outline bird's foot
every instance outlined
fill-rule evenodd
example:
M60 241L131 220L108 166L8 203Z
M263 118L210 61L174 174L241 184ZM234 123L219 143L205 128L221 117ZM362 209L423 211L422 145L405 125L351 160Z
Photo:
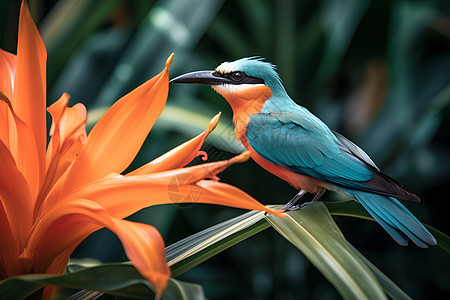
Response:
M325 190L324 188L319 188L319 189L312 200L308 202L305 202L301 204L295 204L305 192L296 200L293 204L286 208L297 196L298 194L290 201L283 207L286 211L287 210L291 211L300 209L308 205L309 204L316 202L320 199L323 194L324 194Z
M300 189L298 193L287 203L280 209L290 210L294 210L299 208L292 209L292 208L297 206L296 204L301 197L306 194L306 191L301 189Z
M314 200L314 199L312 200L307 202L301 203L303 204L298 204L292 207L290 210L297 210L302 208L308 205L317 201L318 200Z
M288 209L285 209L291 211L292 211L300 209L308 205L317 201L318 201L318 199L316 200L313 199L313 200L306 202L305 202L301 204L297 204L292 206Z

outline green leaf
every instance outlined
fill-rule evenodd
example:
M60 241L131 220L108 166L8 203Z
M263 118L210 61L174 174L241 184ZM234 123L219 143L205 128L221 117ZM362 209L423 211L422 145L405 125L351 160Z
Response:
M41 32L48 52L49 68L47 72L48 80L50 85L55 81L60 71L75 49L96 29L104 22L110 12L120 4L120 0L103 0L97 1L81 0L76 2L72 1L62 1L50 12L42 26Z
M155 3L131 38L127 46L107 81L102 87L96 101L96 106L109 106L117 99L149 78L150 74L160 73L161 68L161 62L166 60L170 52L178 53L189 50L196 46L223 4L223 0L211 1L207 0L161 1ZM182 57L177 57L174 67L183 61ZM187 61L190 56L185 57Z
M305 255L337 289L343 298L349 299L387 299L379 283L373 274L361 259L348 247L348 243L337 226L323 203L313 203L300 210L287 212L287 216L283 218L269 215L266 219L278 232L305 254Z
M265 212L251 211L244 214L216 225L190 236L171 245L166 248L166 256L168 263L171 268L173 277L176 277L196 266L224 250L248 238L271 226L263 219Z
M188 283L174 279L170 279L167 287L163 295L163 300L192 300L190 299L196 300L205 299L204 293L202 287L197 284Z
M371 3L371 0L344 0L336 1L324 0L322 3L322 24L326 37L326 46L324 52L323 59L316 75L319 83L326 81L334 75L338 68L348 48L357 28Z
M269 227L269 223L263 218L263 213L253 211L216 225L182 240L168 247L166 252L169 263L172 267L173 275L177 276L227 248ZM314 205L295 212L291 212L287 214L296 214L310 224L304 226L310 229L310 235L304 240L315 239L326 242L324 251L332 254L329 260L332 266L343 257L344 261L343 265L350 269L348 280L353 283L353 276L357 277L356 283L370 285L370 281L364 281L364 276L368 276L375 284L376 293L380 293L380 289L374 278L376 278L387 293L395 299L411 299L400 288L346 241L321 202L318 208L311 209ZM329 203L336 213L342 215L363 217L370 219L357 203L352 201L337 203ZM298 224L288 226L293 226L293 230L288 234L292 240L298 240ZM273 219L277 222L292 222L291 216L280 219L269 215L268 219ZM329 272L330 266L325 263L321 271ZM310 253L316 251L322 254L323 250L317 251L316 245L312 245L313 249L308 251ZM349 265L345 259L349 260L355 264ZM356 274L350 272L361 272L365 275ZM309 259L311 257L305 254Z
M355 248L349 243L348 244L349 248L366 264L375 276L381 285L388 294L392 299L400 300L403 299L407 300L411 298L392 281L367 259Z
M375 221L374 220L366 210L360 204L353 200L347 200L349 201L335 202L322 202L324 203L331 214L334 215L348 216L360 218L368 220Z
M87 291L92 290L104 292L110 295L132 299L150 299L154 298L152 287L147 280L143 278L135 268L130 263L122 263L120 264L105 264L98 266L87 268L80 268L76 271L59 276L54 276L42 274L25 275L13 277L5 280L0 283L0 295L6 299L24 299L45 286L51 284L66 288L77 289L85 289L77 293L76 298L89 295L92 296L101 294L98 292ZM177 299L205 299L201 286L170 279L162 299L168 300Z
M426 224L425 225L430 232L431 232L438 242L438 244L437 245L445 251L450 254L450 237L444 233Z

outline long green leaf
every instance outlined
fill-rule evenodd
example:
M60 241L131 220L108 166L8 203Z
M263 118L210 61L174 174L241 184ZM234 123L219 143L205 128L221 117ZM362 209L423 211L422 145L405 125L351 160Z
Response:
M366 210L360 204L353 200L347 200L349 201L335 202L322 202L324 203L331 214L334 215L348 216L360 218L368 220L375 221L374 220Z
M97 294L87 290L101 291L114 296L123 297L130 299L150 299L154 298L152 287L130 263L122 263L120 264L105 264L98 266L87 268L82 268L74 272L59 276L54 276L42 274L24 275L10 278L5 280L0 283L0 294L3 299L24 299L45 286L50 284L73 289L84 289L73 297L78 298L83 296ZM180 299L204 299L204 294L201 286L171 279L163 295L163 299L167 300Z
M355 248L349 243L348 244L349 248L368 266L379 282L384 289L392 299L401 300L407 300L412 299L402 290L391 280L374 265L366 258Z
M255 212L249 212L242 215L214 226L198 233L167 247L167 257L169 262L172 266L173 275L177 276L231 246L269 227L268 223L261 219L261 213ZM341 237L340 240L341 244L348 245L347 254L350 250L356 254L361 260L372 272L387 293L396 299L410 299L401 289L350 245ZM355 215L359 213L363 215L365 211L358 211L359 205L353 206L352 203L348 203L343 206L337 206L341 210L341 214L345 215L345 207ZM321 225L326 232L336 225L330 226L330 220L327 216L327 222ZM332 228L333 235L341 236L340 231L337 235L336 228ZM313 214L308 218L316 218ZM289 214L296 213L291 211ZM311 214L307 212L306 215Z
M373 274L361 259L348 247L348 243L331 217L326 207L323 203L315 203L307 206L304 209L288 212L286 218L280 218L270 215L265 218L276 230L305 254L305 255L335 287L339 291L343 298L350 299L387 299L379 283Z
M77 1L62 1L55 6L44 23L42 31L43 36L47 49L50 69L49 67L47 74L49 83L52 84L56 79L63 66L69 58L71 53L78 47L83 40L104 22L110 12L120 4L120 0L103 0L99 1L79 0Z
M336 1L324 0L322 4L322 23L326 37L326 46L324 50L323 60L316 74L318 83L322 83L332 77L338 68L348 48L357 28L370 5L371 0L344 0Z
M271 226L264 220L264 212L252 211L216 225L171 245L166 248L166 256L168 263L171 268L173 277L176 277L210 258L224 250L248 238Z
M206 0L186 0L182 1L172 0L159 0L154 5L132 37L110 76L98 95L96 102L96 106L109 106L114 101L149 78L149 74L155 74L160 71L160 62L165 60L171 52L179 53L193 48L200 39L223 4L223 0L210 1ZM182 61L181 57L176 59L174 66Z
M438 244L437 245L443 249L445 251L450 254L450 237L444 233L426 224L424 224L430 232L431 232L438 242Z

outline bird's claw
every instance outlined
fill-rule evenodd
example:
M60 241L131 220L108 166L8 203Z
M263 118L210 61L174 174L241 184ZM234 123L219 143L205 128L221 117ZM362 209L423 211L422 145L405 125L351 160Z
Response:
M307 192L301 189L300 189L298 193L287 203L282 207L282 209L289 210L296 210L291 208L298 206L296 204L299 199ZM296 209L298 209L297 207Z
M298 210L316 201L308 201L310 202L305 202L301 204L292 205L288 207L287 206L286 204L283 208L284 209L287 211L293 211Z
M307 192L303 190L299 190L298 194L293 197L287 204L282 207L282 209L284 209L287 211L292 211L300 209L314 202L318 201L323 194L324 194L325 190L324 188L320 188L311 201L302 203L303 204L296 204L296 202Z

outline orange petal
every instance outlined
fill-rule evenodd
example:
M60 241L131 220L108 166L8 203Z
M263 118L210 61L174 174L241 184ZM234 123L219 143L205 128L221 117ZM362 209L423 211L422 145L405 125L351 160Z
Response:
M80 243L76 243L69 247L68 249L63 251L54 259L53 260L51 264L48 268L45 273L48 274L63 274L70 260L70 256Z
M57 181L74 161L77 155L87 138L85 125L86 123L86 110L83 104L79 103L71 107L67 107L69 99L69 95L64 93L59 100L49 107L48 110L51 115L53 120L50 132L51 139L48 146L47 153L47 168L44 181L39 192L34 209L34 220L39 214L40 210L47 195Z
M9 149L10 145L9 139L10 125L12 117L9 112L10 110L8 103L10 103L9 99L2 93L0 91L0 125L1 123L0 130L0 141L2 141Z
M153 184L160 184L167 185L175 180L177 182L181 184L194 184L204 179L217 179L216 175L224 170L228 167L233 164L247 161L250 157L250 153L251 152L247 151L228 160L219 161L210 163L206 163L189 167L154 173L147 174L147 180ZM128 174L124 177L134 177Z
M121 173L132 161L142 145L149 132L165 105L168 93L168 69L172 61L172 54L166 62L166 67L163 71L116 102L97 123L91 131L85 144L79 154L67 177L61 194L65 194L82 185L101 178L110 173Z
M213 118L209 124L207 130L190 140L175 148L170 151L147 164L126 175L141 175L164 171L183 167L193 160L199 153L199 151L204 142L206 138L216 127L220 117L220 113Z
M7 238L0 237L2 245L0 248L7 247L5 248L17 246L19 249L24 248L28 233L31 227L32 216L31 213L32 206L30 190L25 179L19 170L18 170L13 157L5 145L0 141L0 200L6 216L8 225L11 229L15 240L14 242L8 241ZM2 223L6 223L4 219Z
M0 199L0 220L0 281L6 278L11 276L18 275L26 273L24 266L18 258L18 254L20 251L19 244L17 240L14 236L13 230L9 221L8 214L3 204L3 199Z
M69 95L64 93L59 100L49 107L48 110L51 115L53 120L50 132L51 137L47 151L47 177L52 177L57 180L66 170L69 165L71 165L87 138L86 129L86 109L83 104L78 103L72 107L67 107L69 99Z
M113 218L103 207L92 201L79 199L71 202L59 203L39 219L32 231L28 244L21 256L23 260L33 262L33 270L38 273L47 271L53 260L72 246L77 244L89 234L103 227L110 229L119 237L130 260L140 273L155 286L156 294L160 297L171 275L165 259L164 241L158 231L153 226Z
M12 105L7 98L0 98L0 106L6 107L8 120L9 118L8 130L9 138L8 136L9 145L5 145L13 156L18 169L23 175L27 181L34 199L39 189L39 181L35 178L40 176L38 173L39 169L39 163L37 150L32 131L23 120L19 118L19 117L13 109ZM34 202L30 202L28 206L32 206Z
M213 177L231 164L248 159L250 155L246 152L238 156L226 161L206 164L180 169L145 175L133 176L118 176L106 178L81 188L68 197L91 199L99 203L115 217L123 218L145 207L162 204L195 203L205 203L223 205L246 209L266 211L272 214L282 216L282 211L268 208L244 192L233 186L214 181L201 181L202 179Z
M14 88L14 81L15 71L16 57L15 55L1 49L0 50L0 92L4 94L8 99L12 99Z
M23 1L20 9L17 55L15 73L14 93L11 100L14 110L17 114L31 130L33 134L33 139L36 145L38 170L33 170L33 174L24 174L29 182L32 180L37 182L29 185L32 186L39 186L45 171L45 150L47 142L46 131L46 58L46 50L42 40L28 10L27 1ZM19 158L25 156L32 151L32 149L20 148L17 150L26 153L18 155ZM19 166L22 162L17 161Z
M117 235L122 242L127 256L136 268L145 278L151 282L155 289L156 294L155 299L160 299L170 277L171 273L165 258L165 247L164 242L159 232L152 226L144 224L113 218L114 223L114 227L110 226L106 226Z
M48 274L63 274L67 266L70 259L70 256L79 244L74 244L73 246L64 251L55 258L45 273ZM43 300L52 299L52 295L55 289L55 285L47 285L44 289L42 297Z
M11 120L11 116L9 114L9 109L7 103L10 103L10 99L12 99L14 87L15 66L16 62L16 57L15 55L0 49L0 125L0 139L5 145L9 147L9 124Z

